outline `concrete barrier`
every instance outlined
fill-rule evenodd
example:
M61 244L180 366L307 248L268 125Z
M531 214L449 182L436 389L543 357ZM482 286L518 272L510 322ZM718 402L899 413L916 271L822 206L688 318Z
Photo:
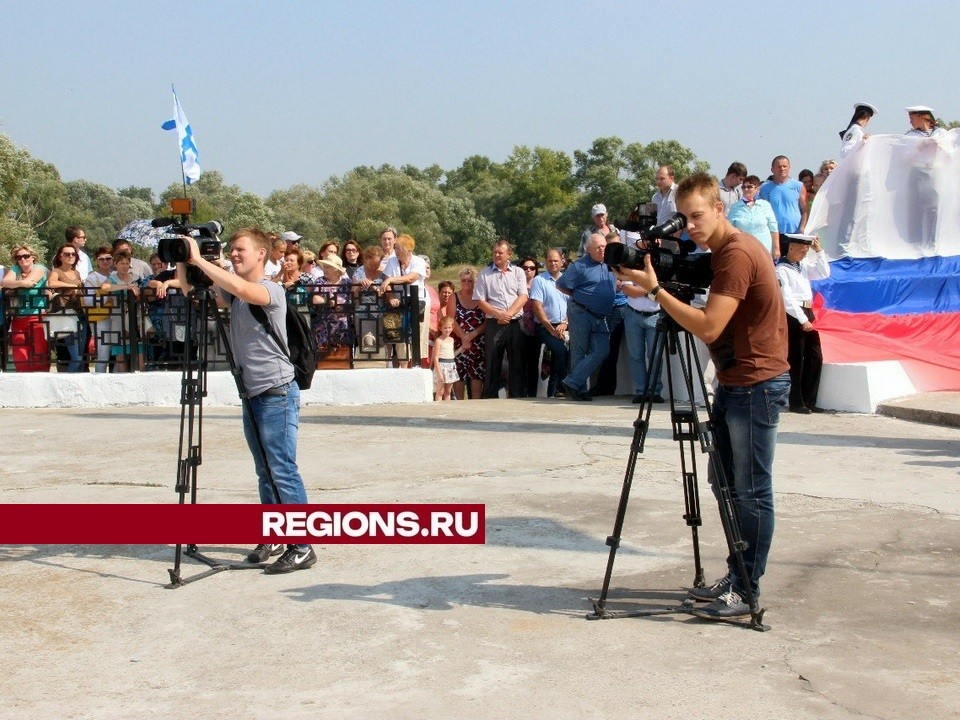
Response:
M912 395L918 392L900 362L896 361L876 361L878 362L824 364L817 405L825 409L849 412L874 413L880 403L888 399Z
M176 407L180 405L181 374L177 372L146 372L125 374L0 373L0 407L44 408L63 407L146 406ZM432 402L432 372L420 369L356 369L317 371L310 389L302 392L301 405L363 405ZM240 406L236 383L229 372L209 372L205 407Z
M180 403L180 372L146 372L128 374L0 373L0 407L48 408L53 407L154 406L177 407ZM302 392L302 405L363 405L428 402L432 401L432 373L421 369L355 369L351 370L321 370L316 372L311 389ZM817 405L825 409L847 412L874 413L878 405L889 399L912 395L918 392L901 364L895 361L824 365ZM208 394L203 404L210 407L240 406L235 383L229 372L208 373ZM627 364L622 361L618 393L632 395L632 383L623 377L623 367Z

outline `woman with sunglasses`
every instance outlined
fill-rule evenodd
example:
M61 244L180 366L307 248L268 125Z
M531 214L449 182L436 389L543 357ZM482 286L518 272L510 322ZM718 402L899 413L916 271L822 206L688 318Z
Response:
M53 294L52 309L56 314L47 317L51 335L57 337L58 371L79 372L81 368L81 353L78 320L83 283L77 266L78 260L77 250L71 245L61 245L54 257L53 267L48 279L48 286L57 292ZM60 362L63 346L69 355L69 363Z
M45 328L42 321L42 314L47 308L47 272L45 267L37 262L38 254L30 245L20 244L13 247L11 251L12 266L0 282L3 288L17 291L15 297L10 300L13 318L11 324L10 344L15 369L19 372L46 372L50 370L49 353Z
M363 263L361 248L357 242L353 240L349 240L344 243L343 249L340 254L344 269L346 270L348 278L352 280L355 272Z

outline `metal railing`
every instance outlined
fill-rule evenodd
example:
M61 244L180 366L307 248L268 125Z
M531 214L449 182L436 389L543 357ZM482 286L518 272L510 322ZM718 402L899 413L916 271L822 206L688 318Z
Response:
M62 290L4 290L0 310L0 372L123 372L165 370L181 370L185 360L187 313L199 311L180 291L172 289L161 299L152 287L144 287L138 296L129 291L104 292L94 288ZM306 316L318 343L318 368L385 367L388 363L420 365L421 311L417 286L396 286L382 296L373 289L366 291L356 286L319 284L294 287L287 292L287 300ZM210 371L228 369L227 356L209 318L207 357ZM215 311L229 317L229 309L219 307ZM200 318L194 316L192 325L198 329Z

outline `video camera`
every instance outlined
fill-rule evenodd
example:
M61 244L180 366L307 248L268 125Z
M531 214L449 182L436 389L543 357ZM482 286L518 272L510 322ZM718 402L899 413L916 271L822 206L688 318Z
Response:
M187 222L194 208L193 200L185 198L174 198L171 202L171 210L175 213L179 213L179 220L175 217L164 217L152 219L151 226L157 228L166 227L167 230L158 242L157 253L162 261L169 264L186 262L189 258L189 248L181 236L189 236L196 240L202 257L211 262L217 262L221 258L223 246L219 236L224 229L219 221L211 221L201 225L191 224ZM204 273L194 266L187 266L187 279L190 284L196 286L209 286L211 283Z
M222 224L216 221L211 221L202 225L197 225L178 223L175 218L165 217L151 220L152 227L162 227L169 226L167 231L161 238L158 244L158 254L163 262L168 263L186 262L190 256L186 242L180 236L189 236L196 239L199 247L201 256L211 262L219 259L222 251L222 243L219 236L223 229Z
M705 292L713 278L710 253L695 253L696 245L691 241L679 241L673 235L686 227L687 220L683 214L677 213L663 223L635 230L640 236L633 247L625 243L610 243L605 247L604 261L610 268L623 267L638 269L644 268L644 258L649 255L654 269L661 284L679 292L678 296L687 301L697 294ZM679 248L676 252L658 245L662 239L678 242Z

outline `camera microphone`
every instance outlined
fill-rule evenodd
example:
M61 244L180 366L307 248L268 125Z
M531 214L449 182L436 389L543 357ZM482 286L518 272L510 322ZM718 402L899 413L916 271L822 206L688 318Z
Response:
M219 236L223 231L223 227L221 223L217 221L210 221L198 227L207 231L210 235L215 236Z
M151 226L154 228L159 228L164 227L175 224L177 222L175 218L171 217L159 217L151 220Z

